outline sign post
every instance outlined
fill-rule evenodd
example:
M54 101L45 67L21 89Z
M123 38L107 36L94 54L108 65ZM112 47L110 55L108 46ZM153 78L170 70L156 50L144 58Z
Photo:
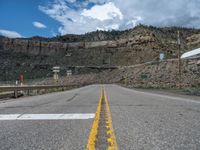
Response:
M57 83L59 78L58 74L60 71L60 67L59 66L55 66L54 68L53 66L53 74L54 72L53 78L56 83Z

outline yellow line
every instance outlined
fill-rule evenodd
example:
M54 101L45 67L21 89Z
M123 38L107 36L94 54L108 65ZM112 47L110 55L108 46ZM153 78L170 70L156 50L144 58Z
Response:
M90 134L88 140L87 146L87 150L95 150L95 142L97 137L99 122L101 108L102 100L103 89L101 89L101 93L99 99L99 101L95 115L94 122L93 120L92 128L90 132Z
M111 114L108 101L106 94L106 92L104 88L102 88L101 91L97 108L95 115L95 116L90 133L88 140L87 146L87 150L94 150L96 149L95 146L96 141L98 132L99 123L102 101L103 99L105 102L106 108L105 112L106 116L106 122L105 127L106 125L107 140L109 147L108 145L108 150L118 150L118 146L117 144L115 135L114 130L112 125L112 121Z
M110 135L110 138L107 139L107 141L109 144L108 150L118 150L118 147L114 131L113 127L112 122L111 114L108 101L106 94L105 87L104 90L104 94L103 94L106 105L106 122L107 134Z

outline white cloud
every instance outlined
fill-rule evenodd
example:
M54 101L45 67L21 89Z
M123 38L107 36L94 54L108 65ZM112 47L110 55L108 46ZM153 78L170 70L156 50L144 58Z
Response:
M88 32L93 31L97 29L97 27L104 29L102 30L107 30L119 28L120 24L119 22L123 20L123 16L119 9L113 4L115 3L110 3L102 4L101 8L101 11L107 11L105 12L107 13L103 14L103 18L95 19L94 18L82 15L88 4L84 3L85 4L80 6L80 4L76 2L72 3L79 9L73 9L69 7L68 6L65 0L55 0L54 3L51 3L46 6L39 6L39 10L43 12L52 18L61 23L61 25L58 29L58 31L61 35L66 34L82 34ZM88 7L88 11L93 10L92 8L97 8L98 11L100 11L98 7L93 6L90 10ZM107 10L103 10L102 8L107 9L109 9ZM98 6L100 6L100 2L99 1ZM108 10L111 9L112 8L113 10ZM97 16L95 17L99 17L101 16ZM88 0L87 3L89 2ZM117 28L116 26L117 23Z
M164 0L126 0L126 2L123 2L123 0L114 0L115 4L119 7L121 11L129 22L135 16L141 16L142 18L143 19L139 22L141 23L149 25L160 26L174 26L195 27L200 27L200 24L196 22L200 22L200 18L198 14L200 13L200 1L198 0L172 0L174 1Z
M13 38L22 38L23 36L15 31L6 30L2 29L0 29L0 35L2 35L6 37Z
M46 24L45 26L43 23L35 21L34 23L33 21L33 26L37 27L35 28L41 28L39 29L43 28L46 28Z
M149 25L160 26L174 26L195 27L199 28L200 26L199 21L200 23L200 0L175 0L171 1L167 0L125 0L89 0L85 1L69 0L52 0L54 1L45 6L39 6L39 8L42 12L46 14L60 23L62 25L58 28L58 32L63 35L64 34L81 34L87 32L93 31L97 29L106 30L117 29L122 30L134 27L135 26L140 23Z
M103 28L97 27L96 30L102 31L106 31L105 28Z
M128 27L133 27L137 25L139 22L143 20L141 16L135 16L134 18L126 23L127 27L130 26Z
M77 17L78 19L77 13L75 11L71 10L69 12L69 8L66 4L65 0L55 0L55 2L50 4L46 6L39 6L39 10L43 12L52 18L61 23L62 26L58 28L59 33L63 34L68 33L70 33L64 28L68 28L66 27L72 25L73 20L69 17L72 16L76 19Z
M97 27L96 30L103 31L116 30L120 29L119 28L119 25L117 24L114 24L110 25L101 27Z
M104 30L108 30L106 31L111 30L118 30L119 29L119 25L117 24L113 24L105 26L104 25Z
M101 21L113 19L118 16L121 21L123 18L123 16L119 8L117 8L113 2L108 2L110 3L107 3L103 5L96 5L90 9L84 9L82 13L80 14L82 15L90 18L97 19Z

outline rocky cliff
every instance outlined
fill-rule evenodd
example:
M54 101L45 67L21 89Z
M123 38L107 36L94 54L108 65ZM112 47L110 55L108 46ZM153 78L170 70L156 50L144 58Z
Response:
M0 61L1 65L0 76L0 80L16 80L20 74L24 74L26 78L38 78L52 76L52 66L61 66L61 74L65 74L67 69L71 69L76 74L94 72L98 72L110 68L108 67L114 68L118 66L132 65L151 61L159 59L159 53L162 52L166 54L166 58L176 58L178 46L177 43L177 30L180 30L182 53L190 49L200 47L200 30L180 28L159 28L140 25L130 30L122 31L112 31L108 32L102 31L98 31L81 35L68 35L51 38L46 38L36 37L24 39L12 39L1 37L0 40Z

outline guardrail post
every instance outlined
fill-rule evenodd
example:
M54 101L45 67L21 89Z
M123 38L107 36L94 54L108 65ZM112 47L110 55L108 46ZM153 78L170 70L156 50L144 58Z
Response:
M18 90L14 90L14 97L17 98L18 96Z
M30 90L28 88L27 92L27 95L30 96Z

